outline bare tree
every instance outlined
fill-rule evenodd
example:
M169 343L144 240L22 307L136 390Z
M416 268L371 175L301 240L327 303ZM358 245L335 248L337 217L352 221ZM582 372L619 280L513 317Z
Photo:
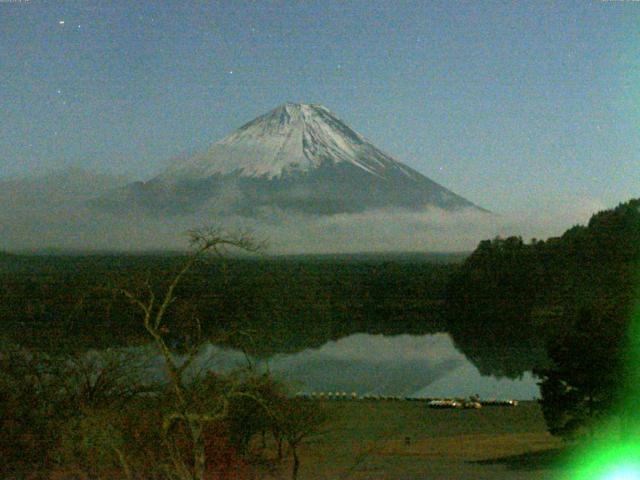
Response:
M189 400L187 388L185 384L185 373L195 359L202 344L202 330L198 318L194 317L196 331L184 357L174 354L170 348L166 336L166 317L168 308L176 299L176 289L187 273L199 262L210 254L224 261L230 250L256 253L265 247L254 240L248 232L229 233L217 228L207 228L190 232L190 236L192 251L170 282L162 295L157 296L148 281L145 285L147 295L139 295L127 289L120 289L120 292L139 308L143 316L144 327L161 353L173 393L175 410L163 417L163 434L173 468L173 474L181 480L204 480L206 468L206 448L203 430L207 423L221 421L227 416L229 408L229 398L243 393L239 390L239 386L231 385L226 393L220 396L217 407L206 413L195 409ZM191 439L192 457L188 463L177 447L173 433L179 426L183 426Z
M291 480L297 480L300 466L300 461L298 449L301 444L310 437L319 433L319 428L327 419L326 412L315 403L307 399L295 398L289 398L282 401L275 408L274 417L276 421L274 427L278 430L277 435L281 436L287 442L292 459Z
M74 410L80 410L84 408L102 407L114 404L123 404L133 397L158 390L158 385L144 380L151 366L151 358L143 352L125 349L119 350L108 349L104 351L94 351L74 354L62 359L54 370L55 374L58 378L58 383L64 391L66 400Z

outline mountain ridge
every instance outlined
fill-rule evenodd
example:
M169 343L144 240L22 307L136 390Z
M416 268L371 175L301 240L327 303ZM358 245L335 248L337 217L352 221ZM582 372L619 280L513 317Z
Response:
M359 149L372 145L364 137L343 122L321 104L306 104L286 103L268 112L245 124L212 146L208 151L162 173L159 178L170 179L172 175L179 175L185 178L216 174L228 174L239 171L241 176L265 176L270 179L292 172L306 171L312 168L318 168L324 160L330 159L337 163L350 162L370 173L380 175L380 168L386 164L399 164L381 151L365 153L374 153L373 158L367 163L361 161Z
M385 208L399 208L419 210L432 206L450 210L469 208L484 210L381 151L322 105L286 103L248 122L210 147L207 151L176 163L147 182L138 182L102 199L102 206L129 208L133 205L151 211L177 214L212 207L219 211L253 215L267 207L322 215L326 214L349 213Z

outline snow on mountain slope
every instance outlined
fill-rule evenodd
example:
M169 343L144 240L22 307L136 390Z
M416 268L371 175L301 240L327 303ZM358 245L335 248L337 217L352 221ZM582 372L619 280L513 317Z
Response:
M374 209L397 208L417 210L432 206L448 210L478 207L416 171L385 154L322 106L288 103L260 116L213 145L207 152L181 160L148 182L139 182L99 199L95 204L111 210L127 211L136 207L147 211L177 214L214 209L218 214L235 213L252 216L266 208L322 215L361 212Z
M265 177L269 179L292 173L304 172L320 167L326 160L335 163L347 162L371 174L384 178L387 169L396 169L409 177L413 177L413 172L380 151L336 117L325 106L287 103L252 121L217 143L207 152L179 165L172 167L157 178L166 181L176 181L200 179L218 174L223 175L237 173L246 177Z

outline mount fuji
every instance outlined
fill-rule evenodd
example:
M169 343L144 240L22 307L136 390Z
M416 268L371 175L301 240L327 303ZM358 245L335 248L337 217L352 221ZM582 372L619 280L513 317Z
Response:
M251 216L269 208L320 215L343 213L356 213L385 208L399 208L418 211L430 207L451 211L469 208L478 211L482 209L384 153L321 105L287 103L251 121L216 143L204 153L179 161L149 181L130 184L99 198L93 204L111 210L141 209L153 213L179 214L195 212L204 208Z

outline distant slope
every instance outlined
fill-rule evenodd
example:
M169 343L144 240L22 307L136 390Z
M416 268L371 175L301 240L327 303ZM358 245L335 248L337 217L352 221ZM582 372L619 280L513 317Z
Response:
M76 203L81 203L112 190L116 189L128 183L128 179L123 176L95 173L80 168L69 168L18 178L0 179L0 203L6 207L11 206L22 208L27 206L42 207L52 204L60 204L69 202Z
M95 215L86 208L86 204L90 199L119 187L128 182L127 178L101 174L96 174L80 169L66 169L25 177L0 180L0 249L16 251L26 249L65 245L90 244L95 237L91 232L96 232L89 225Z

